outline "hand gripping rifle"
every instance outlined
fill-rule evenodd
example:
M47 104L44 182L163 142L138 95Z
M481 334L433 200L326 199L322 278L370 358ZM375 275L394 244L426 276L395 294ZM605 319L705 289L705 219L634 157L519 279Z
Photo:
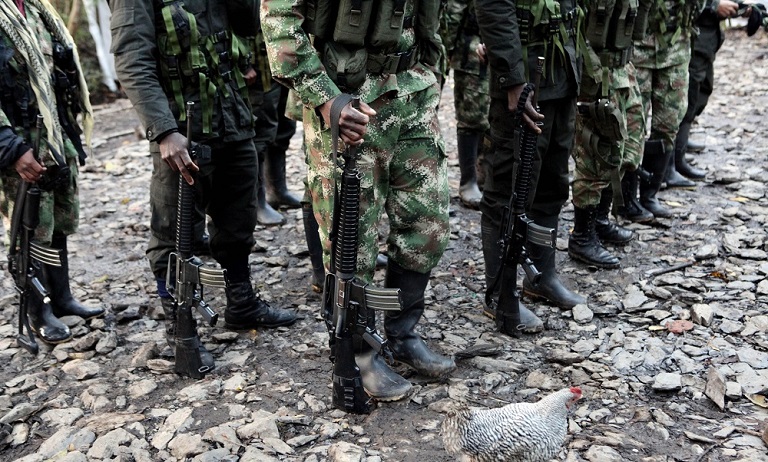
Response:
M210 327L216 324L218 316L203 299L203 287L227 288L225 270L205 268L202 261L193 255L193 223L195 211L194 189L179 173L179 184L176 232L176 252L170 254L167 272L168 290L174 299L176 318L175 341L175 373L198 379L202 378L211 368L202 364L199 348L199 342L191 309L195 307ZM206 152L201 145L192 146L191 137L191 122L194 103L188 102L186 107L187 125L187 149L193 160L207 161Z
M39 222L39 213L41 190L36 183L21 181L18 188L10 228L10 244L8 256L9 271L14 278L16 289L20 295L18 332L17 343L35 356L40 351L31 329L28 318L28 311L32 297L38 297L45 304L51 303L49 293L38 277L42 270L42 264L59 267L61 263L60 251L31 242ZM39 152L42 138L43 116L37 115L32 151L36 161L40 159Z
M395 288L376 288L355 277L357 255L360 206L361 175L356 165L359 155L358 146L347 146L342 155L345 161L342 176L340 193L336 194L333 223L330 236L332 241L331 273L326 275L323 297L323 315L329 331L329 343L331 351L333 392L332 401L335 408L358 414L372 412L372 402L365 392L359 368L356 364L354 355L353 334L357 334L377 351L391 361L392 354L386 340L368 322L369 310L383 310L398 311L402 309L400 290ZM333 141L333 166L337 165L336 156L339 130L338 124L341 111L351 100L356 108L358 100L342 93L334 102L331 109L331 134Z
M520 321L519 299L520 295L517 286L517 273L518 265L522 267L531 282L535 284L540 280L541 274L530 259L526 247L528 243L554 248L556 241L556 230L536 225L526 214L525 209L531 187L531 179L536 152L538 135L523 122L523 115L529 94L534 91L532 103L538 112L537 100L538 88L544 65L544 58L539 56L533 85L529 84L525 87L518 101L514 145L515 157L520 160L516 170L514 190L508 206L504 210L499 244L502 248L502 264L493 283L486 291L486 305L492 307L494 290L500 285L499 297L495 317L497 327L501 332L517 337L524 326Z

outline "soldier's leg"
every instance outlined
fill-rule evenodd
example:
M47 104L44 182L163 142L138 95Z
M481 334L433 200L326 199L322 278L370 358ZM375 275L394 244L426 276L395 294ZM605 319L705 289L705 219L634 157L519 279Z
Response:
M400 288L404 309L398 313L386 313L384 325L395 359L408 365L421 374L432 377L443 376L456 368L455 362L451 358L432 352L415 329L425 310L424 294L428 284L431 270L438 262L448 242L449 236L448 210L449 192L447 181L447 160L437 118L438 84L427 89L395 100L389 107L401 117L400 135L389 143L394 151L389 165L388 188L381 191L385 195L387 214L390 220L390 234L388 238L389 258L386 277L386 286Z
M484 134L488 127L487 119L488 103L487 88L482 88L481 76L459 70L454 70L454 100L457 124L457 145L459 165L461 173L459 195L463 204L472 208L478 208L482 195L478 186L477 177L477 158Z
M503 210L508 206L513 189L513 182L515 167L519 160L515 158L513 149L514 141L514 127L515 113L508 109L506 99L493 98L490 103L489 118L492 145L485 154L484 164L486 168L483 195L480 207L481 213L481 233L485 270L486 290L494 286L502 265L502 249L499 244L499 239L506 230L502 230ZM536 333L542 331L544 327L543 322L530 310L520 303L520 319L526 333ZM491 306L485 306L484 310L491 318L495 316L495 304L500 289L497 285ZM516 288L509 287L502 290L513 290Z
M540 103L540 108L545 117L542 132L539 136L537 149L538 161L534 169L536 174L535 190L528 214L538 225L558 230L559 215L562 207L569 197L569 185L568 162L572 150L575 128L576 102L575 98L564 98ZM542 275L539 284L535 285L526 279L523 283L524 292L546 299L563 308L570 308L586 301L583 297L564 286L557 275L555 249L546 246L530 245L530 255Z
M255 127L256 134L254 141L258 153L259 167L257 189L257 219L259 224L266 226L275 226L285 223L285 217L272 207L267 200L266 167L270 146L275 140L278 134L278 127L280 119L278 112L282 86L273 81L270 89L262 93L261 104L254 105Z
M359 166L363 176L361 180L361 211L357 266L358 276L368 281L372 280L377 251L378 223L386 196L374 189L386 184L388 172L388 158L393 150L388 144L385 149L381 149L382 135L373 122L366 137ZM332 224L336 183L341 171L333 166L330 154L332 150L330 130L322 125L316 112L305 109L303 115L308 171L308 187L312 197L312 206L323 248L323 256L326 267L330 268L331 241L329 235ZM354 335L353 340L356 348L355 360L360 370L365 390L370 396L382 401L391 401L401 399L411 390L411 384L390 368L380 354L358 336ZM382 114L391 107L385 96L369 104L379 113L376 119L386 120ZM375 319L375 314L368 313L369 322Z
M207 213L211 218L211 238L210 242L212 255L227 272L228 283L225 322L229 329L248 329L256 327L278 327L292 324L296 319L295 314L270 305L259 296L258 291L254 291L251 282L248 258L254 241L253 233L256 222L256 202L257 154L252 139L213 146L209 178L200 182L207 187L203 195ZM204 175L206 169L200 169Z
M291 208L297 208L301 206L301 200L288 190L286 179L286 154L292 138L296 131L296 122L286 117L285 114L289 91L286 87L281 86L278 102L276 109L278 121L275 139L269 144L265 161L266 196L267 202L275 209L280 207Z

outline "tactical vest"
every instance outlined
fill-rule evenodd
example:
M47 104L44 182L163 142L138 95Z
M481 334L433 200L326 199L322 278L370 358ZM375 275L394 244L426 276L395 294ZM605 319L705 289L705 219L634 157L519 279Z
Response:
M519 34L523 50L523 60L527 67L528 60L528 45L543 45L547 66L550 70L555 64L556 59L562 62L568 59L565 50L565 44L572 38L576 37L583 19L583 10L573 2L574 6L570 11L561 12L561 4L556 0L522 0L516 3L516 15L518 20ZM526 68L526 78L530 78L528 74L530 70ZM549 73L545 69L545 77Z
M331 79L343 90L353 92L365 82L366 74L394 74L411 68L419 62L434 66L440 58L441 46L437 34L439 22L440 0L304 0L305 21L302 26L307 33L315 37L313 42ZM397 50L404 31L412 28L416 31L416 44L408 50ZM407 16L406 11L412 11L413 15ZM407 8L412 3L412 10Z
M597 54L603 67L616 68L622 67L630 61L633 41L637 37L642 38L646 29L650 4L650 0L643 0L642 8L638 0L598 0L589 4L589 8L586 15L585 37L591 47Z
M214 98L217 93L223 98L233 97L231 91L238 91L247 102L247 90L242 70L248 59L247 46L226 27L226 13L222 2L207 2L208 8L220 8L221 10L208 12L208 16L219 23L210 24L212 29L204 35L199 29L195 15L197 2L185 2L181 0L162 0L156 3L159 22L156 26L158 30L159 65L165 93L173 98L178 110L180 123L186 121L185 106L185 94L192 89L199 91L202 109L202 134L210 134L214 131L212 126Z
M655 0L652 5L649 18L651 18L649 32L654 34L657 40L662 47L667 47L676 42L684 32L689 32L692 28L695 20L699 12L697 3L690 0Z

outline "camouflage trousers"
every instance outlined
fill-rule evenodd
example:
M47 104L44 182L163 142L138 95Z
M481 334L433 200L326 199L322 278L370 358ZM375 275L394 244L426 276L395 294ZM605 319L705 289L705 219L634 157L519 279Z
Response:
M637 67L637 79L642 96L643 104L643 114L647 116L649 109L651 112L650 139L661 139L667 152L673 152L678 130L687 110L688 100L689 70L689 59L680 64L659 69Z
M357 264L358 276L367 281L372 280L378 248L378 224L384 211L389 218L388 253L390 259L406 269L426 274L438 263L449 240L447 160L436 112L439 96L439 86L435 84L424 90L401 96L384 95L369 104L377 113L368 125L368 131L360 150L361 156L357 164L361 174L360 222ZM333 215L336 179L340 179L341 169L333 166L330 154L332 149L330 129L322 125L315 111L305 108L303 116L305 131L305 141L308 151L308 184L324 250L324 261L327 267L330 261L331 243L329 236Z
M76 157L66 157L71 173L69 183L54 191L41 191L39 217L39 224L35 230L34 241L44 245L50 245L53 233L69 235L77 233L79 218L78 162ZM0 195L0 213L2 213L5 230L10 230L10 222L15 204L18 187L22 181L13 168L10 167L2 173ZM9 232L6 232L5 243L9 245Z
M625 139L617 142L616 148L603 150L592 145L581 135L585 133L597 133L594 120L578 115L576 122L575 148L573 152L575 167L572 188L574 206L581 208L598 204L603 190L611 185L612 179L620 179L625 171L635 171L641 162L646 129L645 118L640 91L634 72L628 72L630 86L625 88L617 88L610 90L609 98L625 117L621 121L625 126L627 135ZM589 86L584 83L583 90Z
M458 130L465 130L474 132L483 133L489 129L488 114L490 101L489 94L489 84L487 72L483 76L456 69L454 72L454 103Z

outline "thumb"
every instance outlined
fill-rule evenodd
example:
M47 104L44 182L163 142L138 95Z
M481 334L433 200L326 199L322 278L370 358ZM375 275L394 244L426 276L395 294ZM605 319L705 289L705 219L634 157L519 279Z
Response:
M366 103L362 101L360 101L360 105L358 109L361 112L369 116L372 116L376 115L376 111L372 108Z

